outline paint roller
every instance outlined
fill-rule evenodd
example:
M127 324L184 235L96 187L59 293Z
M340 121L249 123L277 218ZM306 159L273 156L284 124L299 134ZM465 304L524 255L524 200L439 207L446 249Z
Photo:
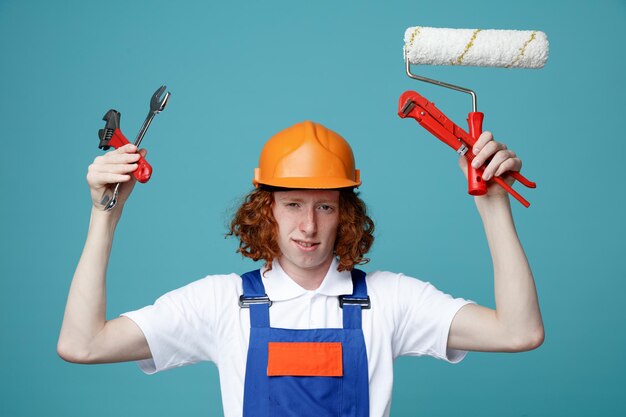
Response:
M468 163L468 193L472 195L484 195L487 191L487 184L482 178L482 167L475 169L471 166L474 155L471 149L482 132L483 113L478 112L476 94L470 89L417 75L411 71L411 65L432 65L477 66L515 68L542 68L548 59L548 41L545 33L538 31L463 29L436 28L419 26L408 28L405 32L404 53L406 72L410 78L470 94L472 99L472 110L468 115L469 133L452 122L432 103L414 91L407 91L400 96L398 115L403 118L413 118L431 133L454 149L458 154L465 157ZM505 189L526 207L531 204L499 177L494 177L493 181ZM527 187L535 189L536 183L530 181L518 172L508 172L511 176Z

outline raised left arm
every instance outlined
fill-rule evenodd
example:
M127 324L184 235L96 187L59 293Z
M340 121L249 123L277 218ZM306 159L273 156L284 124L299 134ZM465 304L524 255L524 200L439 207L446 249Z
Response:
M475 198L477 208L482 219L493 263L496 310L477 305L467 305L459 310L452 322L448 338L448 348L462 350L516 352L534 349L541 345L544 339L544 330L533 275L516 231L512 215L508 194L499 186L491 184L486 195ZM483 177L487 181L495 175L499 176L508 171L519 171L521 167L521 160L503 144L494 141L490 132L484 132L474 147L478 152L474 160L476 166L481 166L491 157L491 160L485 169ZM466 172L465 158L461 158L460 167Z

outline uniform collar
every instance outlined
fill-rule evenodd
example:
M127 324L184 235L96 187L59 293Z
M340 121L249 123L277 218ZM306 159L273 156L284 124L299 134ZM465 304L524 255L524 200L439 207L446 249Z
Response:
M269 298L274 301L282 301L296 298L307 293L321 294L328 296L337 296L352 293L352 283L350 271L337 272L338 263L336 259L333 259L328 271L319 288L315 290L307 290L303 288L287 275L280 265L276 258L272 263L272 269L265 274L266 268L262 267L261 274L266 292Z

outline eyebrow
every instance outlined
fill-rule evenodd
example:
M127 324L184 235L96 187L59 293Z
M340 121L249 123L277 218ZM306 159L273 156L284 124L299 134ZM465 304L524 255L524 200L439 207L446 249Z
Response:
M286 201L301 202L305 202L305 198L295 197L291 197L288 196L284 197L278 197L278 200L282 202ZM319 200L314 200L313 203L316 204L321 204L319 203L328 204L339 204L339 201L332 200L326 199L321 199Z

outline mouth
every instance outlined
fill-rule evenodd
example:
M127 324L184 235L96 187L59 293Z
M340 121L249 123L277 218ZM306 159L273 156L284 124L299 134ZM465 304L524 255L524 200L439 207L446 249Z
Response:
M316 249L316 248L319 244L319 242L315 242L307 241L292 239L296 246L305 251L311 251Z

